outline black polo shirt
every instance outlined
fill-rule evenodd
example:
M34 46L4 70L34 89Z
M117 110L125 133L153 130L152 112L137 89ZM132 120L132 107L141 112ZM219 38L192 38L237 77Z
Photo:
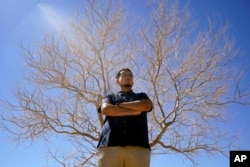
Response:
M100 140L97 147L100 148L100 147L113 146L122 146L120 147L129 146L142 146L140 147L150 148L149 143L148 135L147 112L143 112L139 115L135 116L118 116L120 117L114 116L116 117L110 116L106 116L105 121L103 126ZM124 93L125 92L119 92L116 94L110 94L104 97L102 101L102 103L109 103L114 105L119 103L140 100L145 99L149 99L149 97L144 93L135 93L132 91ZM100 112L100 109L97 111Z

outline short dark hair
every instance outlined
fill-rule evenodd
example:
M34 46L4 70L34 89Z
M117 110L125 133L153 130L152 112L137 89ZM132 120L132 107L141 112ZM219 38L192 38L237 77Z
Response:
M120 76L122 71L126 70L127 71L131 72L132 74L132 71L128 68L124 68L120 70L119 70L117 74L116 73L116 78L117 80Z

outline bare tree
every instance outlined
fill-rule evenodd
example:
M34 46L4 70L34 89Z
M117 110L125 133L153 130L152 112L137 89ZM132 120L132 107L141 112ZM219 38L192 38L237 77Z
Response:
M108 92L115 90L114 77L117 70L121 67L131 67L143 85L136 85L140 90L147 91L154 103L154 108L149 118L149 133L153 154L161 153L165 154L173 152L182 154L195 165L196 163L194 155L203 151L210 153L220 152L226 155L225 150L232 148L233 136L229 136L218 126L223 120L225 106L230 103L247 103L246 98L250 95L245 91L243 95L240 89L240 82L242 78L241 72L235 67L233 62L238 55L238 50L235 50L233 41L227 35L228 25L221 25L211 21L208 30L200 33L191 31L190 27L193 27L187 8L179 9L177 3L172 4L167 1L151 4L151 19L147 19L147 28L141 24L144 28L139 32L138 24L134 24L126 14L121 2L111 1L94 1L88 0L83 13L78 13L78 17L72 25L72 32L65 34L52 34L45 37L42 45L34 53L30 47L22 47L24 59L27 65L24 78L27 83L19 86L15 93L17 103L2 99L2 105L11 111L0 115L2 127L14 134L17 140L23 141L27 139L32 141L40 138L51 142L58 138L62 141L66 140L69 148L65 150L60 146L57 151L54 144L49 150L51 157L63 166L95 166L95 157L96 147L104 117L96 112L104 94Z
M166 0L161 4L157 4L151 15L152 20L146 24L152 25L146 30L142 29L142 41L145 41L144 48L141 59L146 61L139 65L141 69L141 78L146 81L151 95L154 101L154 107L153 114L150 120L151 124L150 132L151 144L155 153L167 153L176 152L181 154L190 160L195 166L196 162L193 155L203 152L212 153L219 152L227 156L229 150L233 145L234 135L229 135L218 126L225 118L225 108L227 104L234 103L249 104L249 100L245 99L249 96L249 91L243 91L238 88L243 76L236 63L237 57L241 56L238 50L234 48L234 40L229 38L228 30L230 25L227 23L223 25L219 17L214 21L208 20L209 26L207 31L196 33L192 31L193 24L190 20L190 16L186 7L178 11L178 4L172 4L172 7Z

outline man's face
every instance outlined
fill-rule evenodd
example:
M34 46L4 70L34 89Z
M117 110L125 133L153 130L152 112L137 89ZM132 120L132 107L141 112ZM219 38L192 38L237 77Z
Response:
M127 87L132 87L134 83L133 80L133 75L130 71L126 70L124 70L120 72L120 76L117 80L117 82L120 86Z

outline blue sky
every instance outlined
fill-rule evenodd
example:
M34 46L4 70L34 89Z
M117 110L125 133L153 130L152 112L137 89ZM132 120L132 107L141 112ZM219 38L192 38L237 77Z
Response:
M0 96L3 97L11 98L11 91L21 79L22 69L24 63L20 56L20 42L27 44L30 42L35 45L39 43L47 32L52 31L60 31L64 28L67 28L67 24L72 18L74 10L80 4L78 0L10 0L6 1L2 0L0 2L0 92ZM224 20L227 19L231 22L232 27L229 31L235 36L236 46L241 48L245 55L239 63L246 68L246 76L245 85L250 85L250 14L250 1L246 0L190 0L190 10L193 14L193 18L202 26L206 26L208 16L212 17L214 13L219 14ZM9 134L0 131L0 158L1 166L6 167L18 167L22 166L29 167L57 167L46 155L47 147L43 141L37 141L30 145L24 144L17 147L17 143L13 142L9 140ZM250 129L249 131L250 124L249 120L250 116L250 106L231 105L229 109L230 121L224 127L242 131L242 136L239 142L242 149L250 150ZM210 158L205 155L199 157L201 167L220 167L229 166L229 160L221 155L217 155ZM152 167L178 166L186 166L181 162L176 162L175 155L163 155L165 156L152 157ZM134 9L140 10L144 1L135 1L129 0L126 2L131 3ZM0 112L2 112L3 108L0 108Z

